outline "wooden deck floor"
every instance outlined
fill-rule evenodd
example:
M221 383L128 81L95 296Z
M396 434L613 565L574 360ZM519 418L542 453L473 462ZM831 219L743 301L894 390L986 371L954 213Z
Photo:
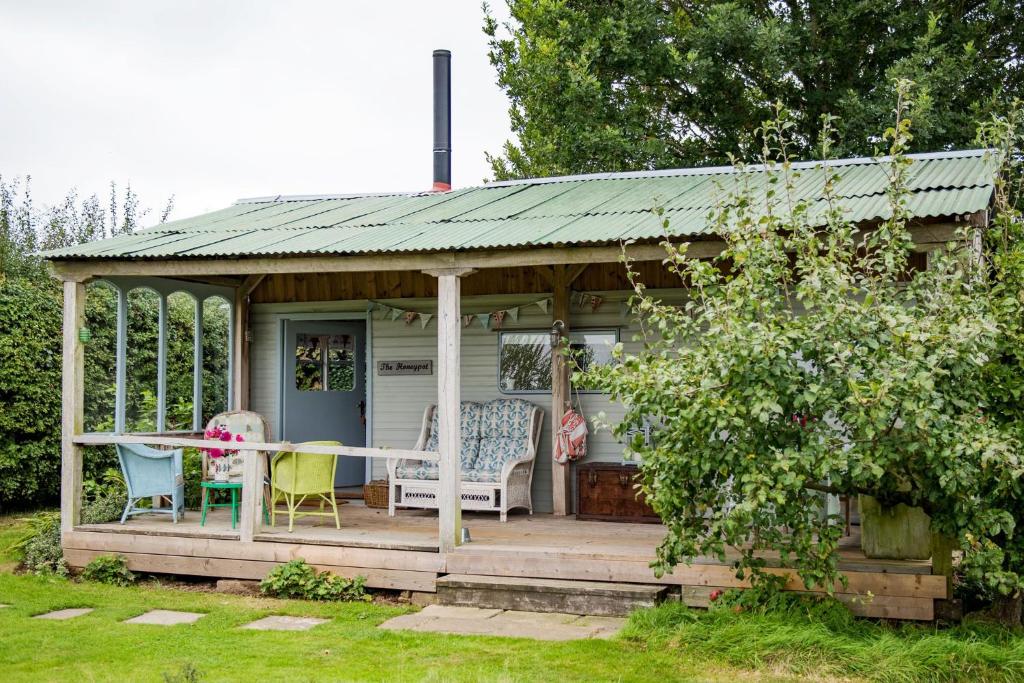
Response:
M428 511L401 511L393 518L384 510L366 508L358 501L341 507L341 530L317 518L300 519L291 533L279 515L277 528L266 526L250 545L240 543L226 510L211 511L205 526L199 526L199 513L189 512L185 520L174 525L166 516L144 515L121 524L83 525L63 538L69 564L80 567L98 554L114 552L126 555L132 568L143 571L239 578L262 578L272 566L301 556L314 565L348 576L363 575L371 587L433 592L437 577L446 574L473 574L641 583L664 583L679 586L684 600L699 605L713 588L743 585L734 577L732 568L712 559L699 559L691 566L678 566L673 573L656 580L649 566L665 531L661 525L590 522L544 514L511 516L503 525L494 514L465 512L462 525L470 530L472 541L449 554L438 553L436 512ZM930 562L869 560L860 551L856 534L843 540L840 564L849 581L839 596L859 615L931 620L934 600L945 597L945 578L931 575ZM787 589L804 590L801 581L790 576Z

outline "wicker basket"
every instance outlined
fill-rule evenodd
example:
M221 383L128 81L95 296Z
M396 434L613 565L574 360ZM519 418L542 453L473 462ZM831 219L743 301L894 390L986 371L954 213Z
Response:
M388 484L386 480L373 480L363 486L363 492L365 505L370 508L388 508Z

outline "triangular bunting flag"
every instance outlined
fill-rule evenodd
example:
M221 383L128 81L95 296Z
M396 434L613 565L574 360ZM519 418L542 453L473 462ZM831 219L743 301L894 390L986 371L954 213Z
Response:
M405 311L403 315L404 320L406 325L410 325L416 319L419 314L413 311Z
M390 310L390 319L393 321L397 320L402 315L404 311L400 309L391 307Z
M419 314L421 325L421 329L425 329L429 323L433 316L433 314L423 314Z
M476 317L484 329L487 330L490 328L490 323L491 313L484 313L482 314L477 314Z
M493 315L495 320L495 328L499 330L501 329L507 311L502 310L494 313Z
M474 316L472 315L464 315L462 319L463 327L469 327L472 323Z
M519 313L520 309L518 307L516 308L508 309L506 312L510 318L514 321L518 321Z
M534 303L545 313L549 312L548 311L549 299L545 298Z

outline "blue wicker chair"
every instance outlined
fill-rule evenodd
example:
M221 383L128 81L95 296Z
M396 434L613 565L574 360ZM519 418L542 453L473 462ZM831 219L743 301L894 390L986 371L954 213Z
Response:
M128 499L121 521L123 525L129 516L146 513L171 515L175 524L184 514L183 449L167 450L160 450L139 444L117 444L116 449L128 492ZM172 504L171 508L145 508L138 505L140 501L154 496L166 496L171 498Z

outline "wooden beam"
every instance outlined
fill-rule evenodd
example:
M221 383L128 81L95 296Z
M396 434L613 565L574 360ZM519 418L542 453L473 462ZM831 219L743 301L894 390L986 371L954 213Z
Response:
M543 248L450 252L294 257L272 258L268 257L217 259L184 258L173 260L67 260L50 262L51 271L63 279L86 279L90 277L125 276L200 277L244 274L253 275L296 273L366 272L467 268L472 269L570 264L611 263L619 261L624 249L630 258L636 260L662 260L666 255L662 245L649 243L587 247L549 247ZM953 240L962 223L946 222L916 225L909 228L916 242L937 242L936 235L941 234ZM721 240L709 238L689 241L688 254L695 258L710 258L720 253L725 245ZM930 235L931 239L918 239L918 233Z
M247 326L248 300L240 288L236 292L232 307L231 325L230 374L230 405L232 410L243 410L248 401L246 396L245 377L248 373L248 367L244 361L247 349L245 339Z
M442 553L454 551L461 539L461 510L460 459L461 443L460 414L460 385L461 381L460 362L460 275L452 273L438 274L438 410L439 486L438 494L439 516L439 548Z
M86 292L83 282L65 281L63 285L64 294L63 309L62 376L61 466L61 531L70 531L80 522L82 502L82 486L83 458L82 449L73 439L82 430L84 419L84 347L78 336L79 330L84 323Z
M193 367L193 431L199 431L204 429L202 418L203 413L203 327L204 299L197 296L195 301L194 322Z
M565 283L567 287L572 285L583 273L589 266L589 263L584 263L582 264L577 264L569 269L566 276L566 281Z
M362 457L417 459L436 463L440 456L434 451L419 451L407 449L373 448L349 446L323 446L307 444L295 444L288 442L245 442L246 446L254 450L272 452L298 452L327 455ZM125 434L102 433L80 433L72 436L72 442L80 446L87 445L96 446L122 443L143 444L154 446L165 446L175 448L222 448L224 443L214 440L177 435Z
M168 337L167 330L169 314L167 295L159 294L158 321L157 380L157 398L156 431L161 432L166 431L167 380L167 367Z
M569 368L560 348L552 350L551 366L552 370L551 410L552 456L551 462L553 515L568 515L571 511L571 491L570 468L568 464L561 464L555 461L554 454L557 443L557 437L563 415L570 405L569 386ZM554 281L552 303L552 324L562 322L562 336L567 336L569 332L570 295L569 286L569 269L563 265L555 265L553 273Z
M247 298L252 292L265 278L267 274L256 274L247 276L244 280L238 287L238 291L241 296Z
M262 525L261 506L263 502L264 480L263 465L265 458L261 452L247 450L239 452L243 459L242 496L239 526L239 540L247 544L253 542L255 536L261 532Z
M174 277L233 274L237 273L260 274L400 271L416 270L421 271L507 267L524 267L562 263L578 263L617 262L622 254L622 247L616 245L601 247L570 247L499 251L445 252L422 254L402 254L226 259L186 259L153 261L123 260L60 261L52 263L53 271L72 277L90 272L96 276L151 276ZM639 260L659 260L665 257L664 248L657 244L626 246L629 257ZM720 253L722 242L694 242L689 252L702 259Z
M533 266L544 282L549 288L553 288L554 284L554 277L552 271L553 267L544 265Z
M115 348L115 400L114 431L119 433L126 431L126 391L127 341L128 291L122 287L117 287L116 335Z

